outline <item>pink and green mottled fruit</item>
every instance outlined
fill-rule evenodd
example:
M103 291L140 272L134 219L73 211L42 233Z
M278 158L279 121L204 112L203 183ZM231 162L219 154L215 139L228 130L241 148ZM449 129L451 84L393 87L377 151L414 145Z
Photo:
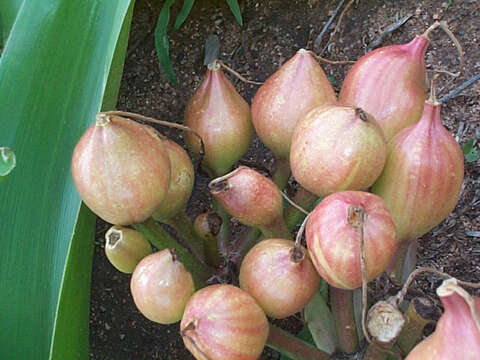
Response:
M426 70L424 56L430 40L424 35L416 37L407 44L386 46L368 53L359 59L347 74L342 86L339 96L339 101L346 104L361 108L372 115L380 125L388 142L402 129L417 122L421 116L426 95L425 86Z
M225 76L217 63L213 63L209 68L204 79L187 105L184 117L184 124L197 132L203 140L205 148L205 154L202 165L213 176L219 176L229 172L231 168L247 151L253 138L253 129L249 106ZM190 132L185 132L185 142L193 152L199 153L201 149L200 139Z
M130 288L135 304L140 312L147 318L152 321L162 324L171 324L177 322L182 318L186 304L195 291L194 284L191 274L187 271L181 262L176 257L174 250L170 249L165 249L145 257L137 266L131 278Z
M331 285L337 288L349 290L362 286L361 265L361 253L360 230L356 216L355 209L362 208L365 214L364 219L364 238L367 281L372 280L383 272L392 259L398 247L394 224L389 211L381 198L373 194L357 191L346 191L333 194L322 200L309 216L306 226L306 240L312 261L320 275Z
M293 136L290 157L290 164L294 177L304 188L318 196L324 197L334 192L346 190L365 190L372 185L382 171L386 157L386 143L382 132L375 119L360 109L337 104L319 106L311 111L297 126Z
M257 244L248 252L243 261L240 270L239 279L241 288L252 295L268 316L279 319L290 316L302 310L312 299L320 283L320 277L315 269L305 248L301 247L295 252L294 247L294 241L282 239L267 239Z
M259 358L267 339L269 328L267 319L263 311L251 296L246 292L237 287L230 285L224 284L220 285L211 285L196 292L188 302L180 326L181 334L185 345L197 360L254 360Z
M173 141L164 139L163 144L168 154L171 167L171 174L169 187L165 198L155 211L152 216L154 219L159 221L167 219L175 215L179 212L184 209L190 197L193 188L195 176L193 164L187 152L179 145Z
M402 241L412 241L423 235L446 218L457 204L464 176L464 162L461 148L442 124L440 116L441 105L438 103L426 101L423 115L418 123L405 129L395 136L388 146L388 155L385 167L381 175L372 188L372 192L382 197L391 213L397 229L397 237Z
M311 110L319 105L336 102L335 93L323 70L308 50L300 49L295 55L270 76L258 90L252 102L252 121L257 134L265 145L280 159L289 159L291 139L297 122L301 119Z
M480 320L477 315L480 314L480 299L469 295L460 296L457 292L451 290L453 281L456 287L456 279L447 279L437 290L437 294L439 295L445 311L437 323L435 331L431 335L421 342L411 351L406 360L478 360L480 355ZM467 299L472 304L467 304Z
M100 113L96 118L96 123L85 132L77 144L73 153L71 170L75 186L81 198L91 210L104 220L110 223L118 225L128 225L144 221L151 216L155 209L165 199L170 181L170 160L158 133L152 128L118 116Z

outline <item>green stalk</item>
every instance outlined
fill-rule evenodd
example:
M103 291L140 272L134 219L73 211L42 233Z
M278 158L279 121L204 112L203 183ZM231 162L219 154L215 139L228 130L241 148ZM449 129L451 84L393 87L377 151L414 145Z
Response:
M274 238L291 239L292 236L285 223L281 216L272 221L271 223L260 227L259 228L266 239Z
M267 346L277 351L293 360L326 360L330 359L330 356L304 341L277 327L271 324L266 345Z
M389 273L391 280L398 284L402 284L406 281L408 277L415 267L416 263L417 249L417 240L412 241L406 241L402 242L396 254L392 263L389 267L390 272Z
M317 196L309 192L304 188L301 185L292 199L293 202L308 211L310 211L318 198ZM286 223L289 230L291 230L300 222L305 218L305 214L289 204L284 210L284 218Z
M428 323L432 322L433 318L437 315L438 311L431 301L426 298L414 298L410 303L405 313L406 321L397 341L397 344L403 354L407 354L411 351L418 341L423 336L424 328Z
M354 313L353 294L353 290L344 290L330 286L329 290L330 297L331 309L334 319L338 340L339 350L347 354L355 353L358 349L358 338L356 328Z
M213 274L213 270L199 261L174 239L159 225L151 218L142 223L134 224L135 229L143 233L148 240L159 250L162 250L168 248L174 248L178 257L185 267L191 274L197 289L202 288L206 280Z
M222 224L219 232L217 236L217 243L219 252L224 255L227 254L229 246L230 228L230 221L231 217L228 213L220 204L217 199L213 198L212 201L213 208L218 215L222 218Z
M282 159L275 157L275 170L272 178L273 182L277 185L280 190L284 189L288 183L288 181L290 177L291 171L289 163L289 159Z
M190 220L186 214L184 210L182 210L175 215L165 220L159 221L174 228L185 242L192 252L201 262L205 262L205 252L203 240L196 233Z

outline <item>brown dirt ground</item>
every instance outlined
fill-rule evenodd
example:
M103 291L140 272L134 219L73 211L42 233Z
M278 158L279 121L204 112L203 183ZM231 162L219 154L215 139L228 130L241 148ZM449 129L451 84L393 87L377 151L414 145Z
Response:
M222 43L220 59L248 78L263 81L300 48L310 48L338 2L314 0L290 1L273 0L241 1L244 24L242 28L238 26L224 1L198 0L183 26L177 31L170 30L170 51L179 83L178 90L167 81L158 64L152 32L160 9L159 1L137 0L123 79L117 109L135 112L160 119L181 123L186 103L200 82L204 73L203 50L206 36L217 33ZM360 0L347 11L324 56L336 60L353 60L364 54L369 43L391 24L409 13L415 14L405 25L385 38L383 45L404 43L421 33L436 20L446 20L465 50L466 70L463 76L447 84L452 79L442 76L438 86L440 97L480 71L480 0L429 1L399 0ZM191 359L180 338L178 324L162 326L149 321L140 315L136 309L129 291L129 276L119 273L109 264L104 255L103 236L109 225L98 221L93 269L90 326L90 358L98 359ZM464 186L458 206L447 219L420 240L418 259L419 264L433 266L463 280L480 282L480 171L478 162L466 164ZM480 138L480 82L463 92L461 96L447 102L443 108L443 122L461 145L473 137ZM444 34L439 31L434 34L427 56L428 69L441 69L456 72L459 67L454 47ZM189 214L194 216L210 206L206 188L207 179L203 176L198 179L189 208ZM262 167L272 168L273 160L267 149L256 139L245 158ZM348 66L322 65L338 92ZM434 288L440 284L438 278L426 275L417 281L414 289L432 296ZM237 89L249 103L258 87L231 78ZM296 332L300 329L298 320L291 318L278 323L283 327ZM177 130L161 129L165 135L182 143L182 136ZM261 359L279 359L278 353L266 349ZM172 20L176 17L182 2L177 1L172 10ZM337 17L322 43L323 47L337 24ZM241 227L237 225L234 231L242 231Z

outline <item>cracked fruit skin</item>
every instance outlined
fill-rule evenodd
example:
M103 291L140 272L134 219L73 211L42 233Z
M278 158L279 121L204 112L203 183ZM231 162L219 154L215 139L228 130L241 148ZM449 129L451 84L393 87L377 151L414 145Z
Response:
M381 175L372 188L372 192L383 198L392 215L397 229L397 236L400 241L413 241L428 232L446 218L453 210L458 202L464 176L464 163L462 149L442 124L440 116L441 104L426 101L423 115L418 123L406 128L394 137L388 146L388 155L385 167Z
M312 261L320 275L331 285L337 288L348 290L356 289L362 285L361 266L360 257L361 253L360 240L360 229L352 225L349 218L349 212L352 207L362 207L366 215L364 226L364 238L367 281L370 281L382 273L393 258L398 248L398 242L395 235L395 227L389 211L381 198L373 194L359 191L346 191L333 194L322 200L311 213L306 224L306 237L307 245Z
M264 144L274 153L276 158L289 160L291 139L296 125L309 111L320 105L336 102L336 95L322 68L308 51L300 49L296 54L267 79L263 85L259 88L252 101L252 121L256 132Z
M135 304L140 312L150 320L162 324L171 324L181 320L186 305L195 290L194 283L191 275L177 258L172 249L164 249L146 257L137 265L131 279L130 286L131 291Z
M372 51L360 58L348 72L343 83L339 96L339 101L349 105L361 108L374 117L382 129L388 142L402 129L417 122L421 117L426 96L425 86L426 70L424 56L430 40L424 35L416 36L413 40L406 44L385 46Z
M267 318L262 310L252 297L248 293L237 287L225 284L207 286L198 291L192 296L187 305L180 326L182 337L185 345L197 360L255 360L259 358L267 340L269 328Z
M382 131L374 119L360 109L338 104L332 104L318 107L311 111L297 126L293 136L290 157L290 164L294 177L304 188L320 197L324 197L335 192L345 190L365 190L372 185L382 171L386 157L386 143Z
M145 221L151 216L157 206L162 202L166 195L170 180L170 162L162 141L154 129L148 126L115 115L99 114L96 121L83 135L77 144L73 153L71 170L75 186L81 198L92 211L104 220L115 225L128 225Z
M294 246L294 241L282 239L268 239L260 242L249 251L242 262L239 275L240 287L252 295L268 316L278 319L290 316L302 310L312 299L320 283L320 278L305 248L301 247L303 258L292 258L292 253Z
M231 167L246 153L253 138L253 127L251 121L250 107L235 89L223 73L218 64L214 63L207 71L204 79L187 105L184 117L184 124L197 132L203 140L205 148L205 154L202 161L202 165L212 177L220 176L230 171ZM186 144L193 152L198 154L201 149L200 140L190 132L185 132L184 135Z

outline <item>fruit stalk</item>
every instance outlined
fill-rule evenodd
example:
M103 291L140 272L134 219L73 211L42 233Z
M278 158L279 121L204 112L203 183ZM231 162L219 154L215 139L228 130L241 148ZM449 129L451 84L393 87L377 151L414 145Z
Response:
M284 189L288 183L291 173L290 164L288 158L285 159L275 156L275 171L272 178L273 182L277 185L279 189Z
M408 277L415 267L416 263L417 249L418 244L417 239L413 241L409 241L402 243L400 243L398 251L389 267L390 269L386 271L389 272L390 279L398 284L404 284Z
M397 344L403 354L408 354L423 335L424 329L427 324L431 323L438 314L438 310L430 300L426 298L414 298L410 302L405 314L407 320L405 325L401 332L397 341Z
M266 345L271 348L287 356L293 360L326 360L331 359L329 355L309 344L285 331L271 324L270 323L269 334Z
M143 233L153 246L155 246L159 251L167 248L171 248L175 249L176 254L179 259L184 265L186 269L190 272L194 281L196 289L202 288L205 282L213 273L213 269L204 264L199 261L187 251L152 219L151 218L144 222L136 224L134 225L135 229Z
M184 210L179 212L175 215L169 218L162 221L160 221L174 228L185 242L197 259L201 262L205 262L205 251L203 241L196 233L190 220L186 214Z
M331 308L337 333L339 350L347 354L355 353L358 349L358 339L354 315L353 294L353 290L345 290L330 286L329 289Z
M230 228L230 221L231 217L229 213L223 208L216 198L212 198L212 205L215 212L220 216L222 220L222 224L219 231L217 235L217 244L218 250L220 254L225 255L228 253L229 244Z

